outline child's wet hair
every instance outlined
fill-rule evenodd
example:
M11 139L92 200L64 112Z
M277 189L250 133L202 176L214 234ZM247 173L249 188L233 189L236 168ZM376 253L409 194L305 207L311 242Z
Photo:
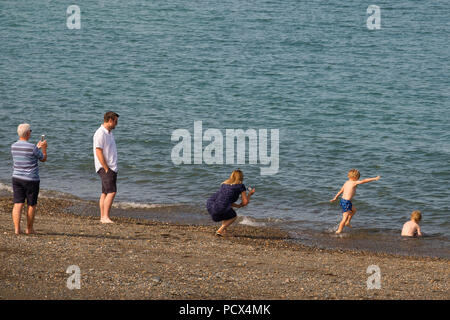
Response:
M415 211L413 211L411 215L411 219L417 222L419 222L421 219L421 212L417 210Z
M350 178L354 178L359 179L360 177L360 172L356 169L351 169L350 171L349 169L348 176Z

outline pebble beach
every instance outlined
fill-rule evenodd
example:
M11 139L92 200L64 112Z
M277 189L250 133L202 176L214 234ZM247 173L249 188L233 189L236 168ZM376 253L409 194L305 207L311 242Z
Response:
M35 223L35 235L14 235L11 217L12 204L10 197L2 197L0 203L0 299L159 299L163 300L184 299L306 299L450 299L448 284L450 272L448 259L400 256L360 251L329 250L304 246L291 240L286 232L273 228L232 225L226 238L214 236L215 226L187 225L126 218L113 218L115 224L100 224L98 217L82 216L65 213L63 209L72 205L70 200L40 198ZM371 264L380 267L380 289L368 289L367 281L371 274L366 271ZM80 271L80 289L69 289L67 281L72 274L66 272L70 266L77 266ZM25 216L22 216L22 229L25 230Z

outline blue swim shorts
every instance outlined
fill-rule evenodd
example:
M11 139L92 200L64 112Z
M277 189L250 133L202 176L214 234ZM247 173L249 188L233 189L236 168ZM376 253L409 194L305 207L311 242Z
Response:
M342 209L342 213L349 212L347 211L352 211L352 202L350 200L346 200L342 198L340 200L340 205Z

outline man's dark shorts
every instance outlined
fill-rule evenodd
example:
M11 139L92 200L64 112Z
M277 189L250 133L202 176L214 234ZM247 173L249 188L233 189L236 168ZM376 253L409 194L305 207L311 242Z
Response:
M110 193L114 193L117 192L117 187L116 183L117 179L117 173L111 170L111 169L107 172L102 168L97 172L101 178L102 186L102 193L106 194Z
M14 203L25 203L25 199L27 199L27 206L33 206L37 204L39 189L40 181L31 181L14 178L12 178L13 193Z

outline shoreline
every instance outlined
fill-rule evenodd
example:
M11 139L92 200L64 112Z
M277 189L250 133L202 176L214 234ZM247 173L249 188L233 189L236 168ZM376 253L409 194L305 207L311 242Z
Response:
M448 280L450 275L449 260L444 258L416 257L371 252L324 249L305 246L292 241L286 231L274 228L237 225L230 228L228 237L221 238L214 236L215 226L178 224L140 219L113 217L114 224L102 226L97 217L76 215L62 212L71 204L71 200L40 198L35 224L36 235L14 235L10 210L12 206L10 198L2 197L0 201L0 232L1 276L0 299L235 299L449 299ZM372 265L378 265L381 271L381 290L367 290L367 268ZM78 265L81 271L81 290L71 290L67 289L67 279L71 276L65 272L70 265ZM22 228L26 221L22 216Z
M331 224L322 227L312 226L310 221L306 221L307 225L302 227L303 222L286 220L281 218L267 219L243 215L238 214L238 219L230 228L240 226L257 227L281 230L289 234L290 238L288 241L304 246L323 250L336 251L363 252L376 255L427 258L450 259L450 251L448 247L449 242L447 237L429 235L425 233L424 237L400 237L400 230L382 229L375 228L371 229L358 227L347 229L340 235L335 235L333 227L338 227ZM218 224L213 222L207 212L201 214L198 208L182 203L167 204L161 203L144 203L121 201L113 202L112 218L116 219L120 218L138 221L151 221L181 225L214 226L218 228ZM85 216L98 217L98 200L84 199L69 193L54 190L42 189L39 199L50 199L66 201L72 203L63 211L78 216ZM12 188L0 181L0 199L12 196Z

